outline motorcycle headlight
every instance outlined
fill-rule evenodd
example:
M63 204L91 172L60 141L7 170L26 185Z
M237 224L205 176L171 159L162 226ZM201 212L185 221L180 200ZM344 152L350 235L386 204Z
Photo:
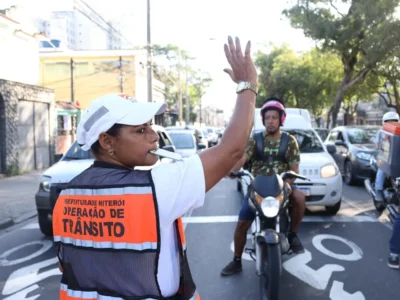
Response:
M280 201L273 197L266 197L261 203L261 208L265 216L271 218L277 216L278 213L280 208Z
M333 164L327 164L321 168L320 173L322 178L329 178L337 175L338 173L338 171L335 165Z
M370 160L372 155L369 153L363 152L359 152L355 155L360 159L365 160Z
M41 189L47 192L50 192L51 182L51 177L45 176L41 176L40 179L40 189Z

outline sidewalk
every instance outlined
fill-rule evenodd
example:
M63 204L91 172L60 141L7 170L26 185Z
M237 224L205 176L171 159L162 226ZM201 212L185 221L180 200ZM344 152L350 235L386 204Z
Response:
M43 171L35 171L27 174L0 179L0 229L4 229L33 217L37 215L35 200L35 194L38 190L39 186L39 178Z

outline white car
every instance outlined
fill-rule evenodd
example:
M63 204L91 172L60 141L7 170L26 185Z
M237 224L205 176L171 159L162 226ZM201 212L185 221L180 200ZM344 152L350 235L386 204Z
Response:
M306 195L306 203L307 207L316 206L324 206L329 213L334 215L339 211L341 203L342 191L342 177L336 164L330 153L335 153L336 147L325 146L318 135L311 126L303 117L294 115L288 115L284 125L281 129L295 136L298 142L300 150L300 161L299 170L300 174L310 179L312 181L305 181L297 179L295 182L299 189L303 191ZM238 190L243 192L243 196L247 195L248 185L248 179L246 176L238 181ZM256 128L256 131L261 130Z
M179 153L182 157L183 158L187 158L197 153L206 148L205 144L201 143L200 142L198 146L196 145L195 132L191 130L169 130L168 133L172 140L175 147L177 153Z
M52 236L52 212L56 201L62 189L66 187L69 181L92 165L94 158L91 151L83 151L75 141L68 150L62 157L60 161L56 163L46 170L43 173L40 179L39 189L35 196L36 205L38 213L38 220L40 229L43 234L47 236ZM163 127L155 125L151 127L159 134L159 147L165 150L176 152L175 147L170 137ZM136 167L141 170L149 169L161 163L172 163L173 160L166 158L161 158L154 166L148 167Z

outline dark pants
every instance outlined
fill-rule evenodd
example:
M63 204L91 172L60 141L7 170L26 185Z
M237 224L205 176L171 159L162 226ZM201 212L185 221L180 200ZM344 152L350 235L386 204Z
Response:
M400 209L399 212L394 223L393 228L392 236L390 240L390 252L394 254L400 254Z

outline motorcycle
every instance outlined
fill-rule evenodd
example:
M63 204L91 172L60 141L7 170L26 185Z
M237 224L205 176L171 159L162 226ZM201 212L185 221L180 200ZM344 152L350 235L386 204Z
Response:
M287 254L291 254L290 247L287 237L290 226L290 211L288 188L283 180L296 178L304 180L310 180L291 171L276 175L267 176L259 175L254 178L250 173L241 171L230 174L234 177L240 177L248 176L250 180L248 192L250 209L256 213L256 217L252 227L252 248L246 248L246 253L247 251L256 263L256 272L260 279L260 300L275 300L279 299L279 287L280 277L282 273L282 255Z
M383 201L377 201L376 199L375 184L376 174L378 170L378 164L376 159L373 155L370 160L370 166L374 172L371 178L364 180L364 185L366 190L373 199L373 203L377 211L381 212L386 209L389 204L394 204L398 205L399 200L396 191L396 186L397 188L396 182L391 179L391 178L386 176L384 183L383 197Z

